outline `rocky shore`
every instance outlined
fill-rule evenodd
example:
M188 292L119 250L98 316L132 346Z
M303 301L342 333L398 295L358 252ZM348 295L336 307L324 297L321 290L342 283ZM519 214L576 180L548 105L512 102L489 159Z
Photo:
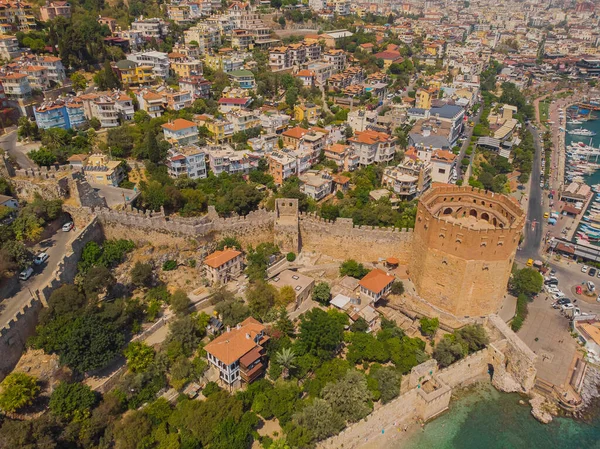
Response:
M574 417L589 422L593 417L597 416L600 403L600 369L588 363L588 366L584 380L581 395L583 403L583 407L578 411L574 413Z

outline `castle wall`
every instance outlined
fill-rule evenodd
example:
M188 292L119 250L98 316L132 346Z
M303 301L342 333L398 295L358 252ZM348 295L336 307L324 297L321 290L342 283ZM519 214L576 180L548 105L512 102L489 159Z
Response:
M35 297L31 298L17 314L11 319L7 325L0 330L0 370L0 380L9 373L17 363L25 347L27 338L35 333L39 310L45 305L53 290L66 283L73 282L77 269L77 264L84 246L88 241L101 239L102 233L98 221L94 218L70 244L54 272L51 280L42 288L34 293Z
M397 257L402 265L408 264L411 259L413 236L412 230L390 228L360 227L354 227L351 219L338 218L334 223L310 214L300 214L300 229L301 245L304 250L311 251L317 251L339 260L351 258L361 262L373 262L382 258Z

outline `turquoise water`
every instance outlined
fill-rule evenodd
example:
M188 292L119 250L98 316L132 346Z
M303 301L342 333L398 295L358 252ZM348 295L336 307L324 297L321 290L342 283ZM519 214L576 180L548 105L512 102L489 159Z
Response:
M545 425L538 422L531 414L529 405L519 405L521 398L518 394L507 394L498 392L490 384L481 384L451 403L450 410L440 417L428 424L408 441L396 446L390 446L390 449L519 449L600 449L600 419L590 424L566 418L556 418L549 424Z

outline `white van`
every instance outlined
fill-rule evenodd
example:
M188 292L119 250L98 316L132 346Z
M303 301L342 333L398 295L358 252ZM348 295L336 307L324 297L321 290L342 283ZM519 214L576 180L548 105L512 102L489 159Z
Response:
M592 293L595 291L595 285L594 283L590 281L586 281L586 287L589 292Z

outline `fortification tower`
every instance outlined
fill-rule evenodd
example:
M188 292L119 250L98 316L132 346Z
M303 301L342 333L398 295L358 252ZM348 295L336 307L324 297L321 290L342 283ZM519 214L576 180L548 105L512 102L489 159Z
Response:
M282 252L291 252L298 253L300 248L299 223L299 210L298 199L278 198L275 202L274 244L277 244Z
M520 236L525 220L525 214L516 200L503 195L472 188L438 184L423 195L419 202L414 232L413 258L410 267L411 277L420 296L428 302L449 312L458 317L488 315L497 312L502 304Z

